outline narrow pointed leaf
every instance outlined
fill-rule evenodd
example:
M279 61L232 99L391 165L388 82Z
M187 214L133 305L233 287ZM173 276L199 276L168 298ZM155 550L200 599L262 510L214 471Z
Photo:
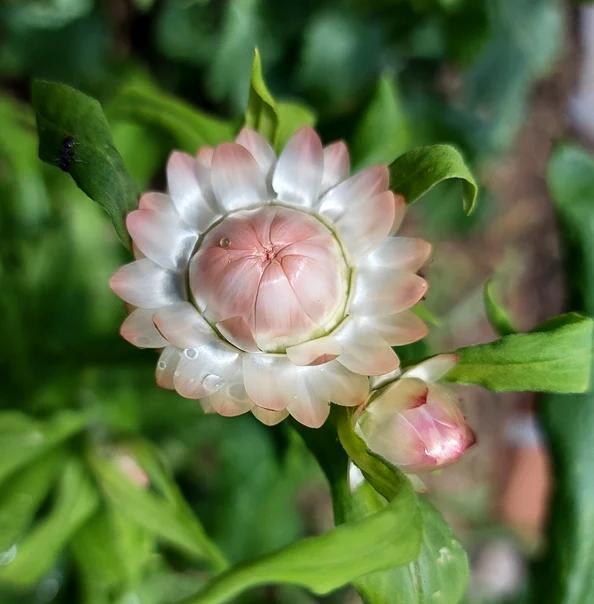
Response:
M64 412L45 422L39 422L22 413L14 411L7 411L0 414L0 482L13 472L49 451L58 444L80 431L85 426L85 420L83 416L70 412Z
M279 121L277 110L276 102L269 91L263 77L261 58L257 48L254 53L248 103L245 115L245 124L250 127L256 130L270 141L274 141Z
M60 482L55 502L48 515L40 521L17 547L16 555L13 561L0 569L0 581L23 587L30 586L40 579L52 566L56 558L71 537L77 530L92 514L98 503L98 493L88 477L86 470L78 460L72 459L65 466Z
M374 164L390 164L410 146L410 133L408 121L401 104L395 82L391 77L381 77L376 90L355 132L351 147L354 165L357 169Z
M194 559L207 560L219 570L225 567L226 563L222 555L206 534L202 526L180 495L176 493L177 489L172 479L168 479L167 489L164 496L148 488L136 484L118 468L113 460L92 452L88 457L98 481L110 505L120 514L132 522L137 524L158 538L176 547ZM159 487L159 482L165 479L161 475L154 486Z

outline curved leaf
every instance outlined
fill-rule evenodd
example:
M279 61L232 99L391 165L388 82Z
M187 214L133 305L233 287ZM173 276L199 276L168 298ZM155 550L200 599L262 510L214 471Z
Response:
M414 518L416 507L414 494L410 488L401 490L383 509L360 520L341 525L323 535L304 539L263 557L237 566L213 579L198 595L187 600L185 604L218 604L226 602L246 589L272 583L290 583L305 587L319 594L328 593L366 574L408 562L418 554L419 542L418 524Z
M391 178L391 187L395 192L403 195L408 203L413 203L440 182L451 179L461 180L463 188L463 202L466 213L470 214L474 209L478 191L478 187L471 172L459 151L450 145L438 144L422 147L406 152L390 164Z
M98 101L66 85L45 81L35 80L32 87L32 100L36 115L39 138L39 157L44 161L69 172L79 188L102 207L111 218L117 233L124 245L129 246L129 239L124 223L125 215L136 206L138 190L128 172L121 157L114 145L106 118Z
M419 498L423 527L423 534L420 555L413 561L406 565L395 567L386 571L371 573L356 580L354 585L367 604L433 604L438 601L448 604L458 604L464 596L469 577L469 568L467 555L459 541L454 536L451 529L432 505L422 498ZM386 502L365 483L357 490L356 497L359 505L368 513L370 509L380 509Z
M504 307L496 301L493 291L493 280L489 279L485 285L483 294L485 309L490 323L493 328L498 334L503 336L513 334L517 332L508 313Z
M584 392L589 387L591 375L593 320L575 312L555 317L528 333L512 334L490 343L458 349L459 362L447 376L448 380L465 384L478 384L495 391L523 391L575 393Z

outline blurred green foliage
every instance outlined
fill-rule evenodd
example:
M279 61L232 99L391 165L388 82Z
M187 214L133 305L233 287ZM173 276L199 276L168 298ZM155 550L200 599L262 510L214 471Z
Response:
M7 0L0 4L0 305L5 345L0 352L0 602L5 603L162 604L192 595L206 578L208 570L268 552L320 527L307 525L299 506L318 507L322 476L300 439L285 427L267 429L246 417L231 419L203 415L195 404L153 387L154 354L133 349L117 336L125 310L107 288L108 277L127 257L100 209L90 203L66 175L38 161L34 115L29 102L29 81L35 77L64 82L101 99L116 147L139 189L162 186L164 160L172 148L194 149L230 137L247 105L253 47L260 49L268 85L278 99L278 124L311 123L315 112L323 138L348 137L358 166L399 154L414 145L448 141L458 144L476 166L509 147L524 115L532 83L550 68L562 42L563 10L556 0L339 0L291 2L188 0L117 2L85 0ZM427 224L445 234L460 229L460 203L445 203L443 188L425 210ZM309 603L317 600L299 589L282 587L241 596L240 602ZM368 149L388 131L389 148ZM279 127L278 146L292 133ZM472 225L479 228L483 214L477 213Z

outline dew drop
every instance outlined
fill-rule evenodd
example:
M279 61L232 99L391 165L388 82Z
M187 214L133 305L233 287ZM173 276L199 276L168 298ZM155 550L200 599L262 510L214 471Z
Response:
M193 348L186 348L184 351L185 356L189 359L192 360L196 358L198 354L198 353L197 349Z
M219 246L226 249L227 248L230 246L230 242L229 238L225 237L222 237L219 241Z
M160 370L165 370L167 365L165 361L159 361L157 365Z
M222 383L221 377L215 374L208 374L203 377L201 383L206 390L213 391L220 387Z

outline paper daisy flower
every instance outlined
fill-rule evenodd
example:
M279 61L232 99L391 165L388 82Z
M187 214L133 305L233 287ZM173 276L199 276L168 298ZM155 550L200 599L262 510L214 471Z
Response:
M320 427L328 416L330 403L348 406L361 405L369 395L369 377L396 370L400 361L391 346L408 344L425 336L427 327L409 309L426 293L426 281L416 274L430 253L430 245L419 239L393 236L405 213L404 199L390 191L387 166L371 166L351 176L348 150L342 141L323 147L316 132L308 127L297 131L277 158L269 143L254 131L244 127L235 142L200 149L196 157L174 151L167 165L168 194L148 192L141 197L138 209L128 214L127 225L137 260L120 268L111 279L112 290L133 308L121 328L122 337L138 347L163 349L155 370L158 384L190 399L199 399L206 410L229 416L250 411L265 424L276 424L289 414L307 426Z

